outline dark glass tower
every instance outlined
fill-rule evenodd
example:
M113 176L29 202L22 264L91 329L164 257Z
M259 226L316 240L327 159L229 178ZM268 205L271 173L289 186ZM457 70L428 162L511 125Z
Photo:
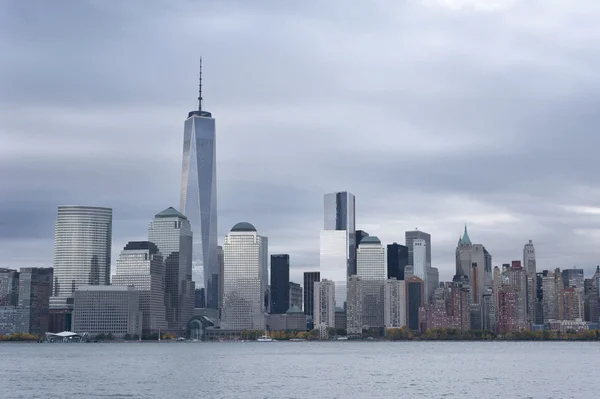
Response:
M304 296L304 313L307 315L314 316L314 283L320 281L320 272L304 272L304 288L303 292Z
M356 242L355 219L355 196L347 192L337 192L324 195L324 230L346 231L347 265L345 281L348 276L356 274L356 250L357 246ZM335 275L327 276L324 275L324 278L335 278Z
M387 279L394 278L398 280L404 280L405 276L405 267L409 264L408 257L409 252L406 246L394 243L387 245Z
M417 277L411 277L406 280L407 302L407 322L408 326L411 330L418 331L420 330L420 325L419 308L423 305L424 291L424 284L422 280Z
M358 247L360 244L360 243L364 238L369 236L370 235L366 232L361 230L357 230L356 233L356 249L358 249Z
M275 314L284 314L289 308L289 274L290 266L288 254L279 254L277 255L271 255L271 271L270 288L271 292L270 299L270 313Z

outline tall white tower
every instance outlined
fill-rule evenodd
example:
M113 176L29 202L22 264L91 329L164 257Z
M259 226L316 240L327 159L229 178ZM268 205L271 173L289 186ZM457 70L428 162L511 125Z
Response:
M427 251L427 247L425 239L413 239L413 275L418 277L425 281L426 279Z

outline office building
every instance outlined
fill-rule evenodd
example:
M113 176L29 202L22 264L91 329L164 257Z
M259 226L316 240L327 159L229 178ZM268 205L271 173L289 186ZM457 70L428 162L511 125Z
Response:
M257 329L265 329L265 299L268 287L268 238L259 235L256 229L251 223L241 222L234 225L226 237L224 247L224 294L221 324L223 328L238 331Z
M18 302L19 278L19 272L15 270L4 268L0 268L0 306L17 306Z
M413 252L414 249L413 242L416 239L421 239L425 241L426 252L425 263L431 264L431 235L422 231L416 230L405 232L405 244L408 249L408 265L414 265Z
M110 285L110 279L112 231L112 208L84 206L59 206L55 229L54 248L53 296L51 300L51 308L70 308L75 290L81 285Z
M405 276L405 269L408 264L408 247L399 244L395 242L392 244L387 245L387 278L390 279L394 278L398 280L404 280Z
M503 285L498 294L498 323L497 328L499 334L504 334L506 333L520 330L519 318L517 304L517 295L515 287L511 285Z
M290 308L289 295L289 284L290 262L288 254L275 254L271 256L270 296L270 313L275 314L283 314Z
M307 330L307 317L302 310L292 305L284 314L271 314L267 315L266 330L269 331L292 331L299 332Z
M368 237L369 235L366 231L360 230L356 230L356 247L357 249L359 245L363 238Z
M324 195L324 228L321 232L320 239L320 266L321 278L333 281L336 286L336 302L338 306L343 307L346 300L346 283L348 276L356 274L356 242L355 219L355 197L349 192L337 192Z
M127 243L121 252L116 264L116 273L112 279L113 286L133 286L135 290L139 292L139 302L142 315L142 332L152 333L166 330L168 326L166 318L165 297L165 268L162 255L154 243L147 241L133 241Z
M427 258L427 252L426 241L423 239L412 239L413 246L412 255L413 275L421 279L426 282L426 269L428 264L426 260Z
M295 308L302 309L302 299L303 301L302 292L302 288L300 284L292 282L289 282L289 302L290 308L294 307Z
M336 287L334 282L326 279L324 279L319 282L315 282L314 287L314 327L322 331L326 330L326 328L335 328L335 291Z
M470 284L471 302L480 305L486 285L492 283L493 277L491 268L492 260L491 254L487 251L483 245L472 243L467 231L466 225L463 236L459 239L456 251L456 270L455 279L466 278ZM476 276L473 275L473 271L476 271Z
M384 326L387 328L400 328L406 326L406 311L407 307L406 298L406 292L405 281L393 278L385 281L384 290Z
M218 302L219 309L222 309L223 303L224 282L223 278L224 268L224 258L223 247L218 245L218 286L219 304Z
M314 283L320 281L320 272L304 272L303 286L304 308L304 313L312 318L314 315Z
M185 331L188 323L192 316L195 303L195 286L192 280L192 253L193 237L189 219L174 208L170 207L155 215L149 227L148 233L149 241L156 245L163 258L165 274L165 309L168 328L178 333Z
M53 268L37 268L27 267L20 269L19 280L19 284L18 307L26 310L28 314L26 332L39 337L43 336L47 331L49 323L49 301L52 293L53 277Z
M73 326L74 331L86 332L91 335L110 333L117 338L121 338L128 334L132 336L136 335L141 336L142 330L142 314L140 310L140 293L132 286L79 286L74 295Z
M387 279L387 257L386 252L387 248L383 246L378 238L374 236L369 236L362 239L357 251L357 275L363 280L373 280L382 281Z
M200 63L200 79L198 103L198 109L190 112L184 124L183 157L182 163L180 211L189 219L193 233L192 279L199 287L204 285L207 298L207 307L216 309L218 305L218 258L217 203L216 146L215 121L211 113L202 108L202 71Z
M197 309L201 309L206 308L206 299L205 288L196 288L195 291L195 308Z
M347 330L347 335L353 337L358 337L362 336L363 326L364 328L363 319L363 297L364 299L362 280L357 276L351 276L348 280L348 298L346 314Z
M514 288L515 304L515 314L511 322L515 325L518 330L526 329L530 326L527 322L526 283L527 279L527 275L524 268L522 266L520 261L513 261L509 270L509 285Z
M424 281L418 277L414 276L405 280L406 294L407 310L406 314L408 327L412 330L417 331L421 331L422 317L422 313L420 310L424 305Z

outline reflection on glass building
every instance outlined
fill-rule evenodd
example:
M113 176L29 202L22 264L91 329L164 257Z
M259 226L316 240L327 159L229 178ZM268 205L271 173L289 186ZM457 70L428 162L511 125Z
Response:
M210 113L202 109L202 100L200 91L198 110L190 111L184 125L184 134L180 208L190 221L194 236L193 255L193 278L197 286L204 285L207 298L207 307L217 309L219 300L218 288L219 284L218 271L217 195L216 182L216 150L215 121Z
M54 253L53 297L51 303L58 307L64 307L68 303L67 298L72 298L76 289L81 285L110 285L111 248L112 234L112 208L84 206L59 206L55 230Z
M416 239L421 239L425 240L426 246L426 257L425 261L427 264L431 264L431 235L425 232L417 230L412 231L405 231L405 244L408 249L408 265L414 265L413 254L413 248L414 250L413 241Z
M265 298L268 287L268 239L259 235L252 224L245 222L240 222L235 225L226 237L223 248L224 256L224 272L223 280L224 290L222 316L221 323L223 328L240 331L251 329L265 330Z
M165 275L162 255L154 243L146 241L134 241L128 243L121 252L116 264L116 274L112 279L112 284L122 286L133 286L135 290L140 292L140 309L142 313L142 330L149 333L158 332L159 329L165 330L167 326L165 315Z
M347 267L345 280L350 276L356 274L356 241L355 218L355 196L347 192L337 192L324 195L324 231L344 231L346 234L346 245Z
M193 313L195 296L194 297L195 288L192 279L192 233L188 219L174 208L170 207L157 214L149 226L149 241L157 246L163 257L165 272L165 303L167 324L169 329L184 330Z

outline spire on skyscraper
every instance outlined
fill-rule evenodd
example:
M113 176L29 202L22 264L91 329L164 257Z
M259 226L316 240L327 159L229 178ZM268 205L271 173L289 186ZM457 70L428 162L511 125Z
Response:
M199 64L199 88L198 107L198 111L202 111L202 57L200 57Z

